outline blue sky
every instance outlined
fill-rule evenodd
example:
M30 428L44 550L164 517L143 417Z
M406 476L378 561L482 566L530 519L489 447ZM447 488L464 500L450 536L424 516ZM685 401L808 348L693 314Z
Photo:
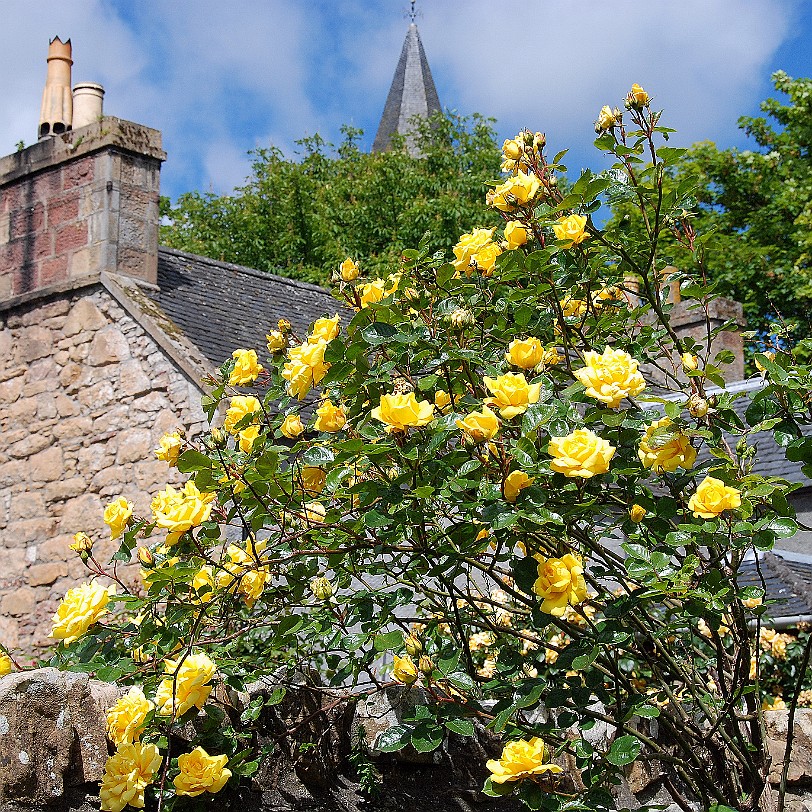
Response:
M173 197L193 189L226 192L242 182L249 169L248 149L274 144L292 156L297 138L316 132L337 142L343 122L365 129L365 146L372 142L407 27L406 0L146 0L40 0L34 14L29 0L3 0L3 24L0 28L0 69L4 78L4 97L0 105L0 154L12 152L18 140L35 141L48 41L55 34L73 41L74 81L99 81L106 87L105 112L162 130L168 157L162 175L162 192ZM747 145L735 122L741 114L757 114L759 101L771 94L770 73L780 68L795 76L812 76L812 3L808 0L532 0L512 4L483 0L418 0L418 25L443 105L466 115L475 111L495 117L500 138L510 137L522 126L545 131L552 150L570 147L569 170L603 165L592 148L592 124L602 103L618 104L633 81L642 84L666 112L664 123L677 129L679 145L709 138L721 146Z

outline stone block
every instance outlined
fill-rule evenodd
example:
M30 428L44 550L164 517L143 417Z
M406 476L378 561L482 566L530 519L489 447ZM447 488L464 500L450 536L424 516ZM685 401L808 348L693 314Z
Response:
M787 779L790 784L809 783L812 779L812 709L797 708L793 731L793 743ZM769 781L774 784L780 783L787 737L789 712L785 710L767 711L764 716L768 737L768 746L772 759Z
M66 502L60 521L61 532L68 534L73 534L81 530L86 532L91 528L96 528L102 526L103 505L100 498L94 494L84 494Z
M28 579L29 585L33 587L53 584L58 578L66 576L68 572L67 564L63 562L51 562L47 563L32 565L28 570Z
M93 366L101 366L120 362L130 357L129 347L125 337L115 325L108 325L97 332L91 343L87 359L88 363Z
M36 594L33 588L26 586L21 586L13 591L6 594L2 599L0 606L0 610L5 615L19 616L22 615L30 615L35 611L36 605Z
M16 649L19 645L19 623L15 619L4 617L0 617L0 644L11 650Z
M66 319L62 329L64 335L71 336L84 332L94 332L107 325L108 321L95 304L90 298L84 297L76 301Z
M116 458L116 462L119 464L138 462L151 456L152 444L151 434L149 430L137 428L128 430L121 432L117 439L117 443L118 449Z
M43 493L46 502L52 502L63 501L80 495L86 491L88 484L86 480L81 476L77 476L66 479L58 480L46 486Z
M116 686L100 683L92 684L87 675L60 671L51 668L10 674L0 679L0 721L4 734L0 739L0 801L32 805L38 808L49 807L64 796L65 788L101 780L108 753L103 715L118 696Z
M119 394L136 397L142 395L150 391L153 386L149 378L145 373L139 361L135 359L131 359L122 363L119 370Z
M28 434L22 439L14 443L8 447L8 452L11 457L18 458L26 458L37 454L50 446L53 441L47 434L34 433ZM36 411L36 402L32 401L30 408L25 408L23 412L28 412L32 418ZM8 436L7 441L12 440Z
M66 439L87 436L91 432L93 424L91 418L84 416L78 416L65 419L57 423L53 428L53 436L61 440Z
M12 521L21 519L24 520L44 517L45 511L45 502L42 493L38 492L23 491L23 492L12 494L9 516Z
M29 458L29 479L34 482L50 482L59 479L63 473L63 459L62 450L57 446L53 446L34 455Z
M46 328L35 326L27 328L21 332L17 342L17 354L18 358L21 363L29 363L34 360L50 355L53 349L53 343L51 331Z

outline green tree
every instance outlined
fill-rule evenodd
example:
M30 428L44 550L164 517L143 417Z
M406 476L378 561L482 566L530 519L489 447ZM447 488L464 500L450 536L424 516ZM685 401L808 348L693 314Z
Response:
M171 222L162 229L162 242L168 246L317 283L328 283L330 271L349 255L366 271L389 267L404 248L417 244L426 232L437 249L451 249L461 232L476 226L496 225L497 220L483 205L487 181L499 175L500 156L491 120L479 116L465 117L436 114L432 119L416 121L422 158L414 158L406 151L403 137L396 140L392 151L376 154L361 152L357 143L363 131L349 127L341 128L345 139L336 149L317 135L299 141L302 152L299 160L289 160L275 147L253 150L252 173L246 184L231 195L194 192L182 195L167 214Z
M809 264L812 247L812 166L809 155L812 144L812 79L793 79L780 70L772 76L775 89L786 95L786 100L768 99L760 105L766 117L742 117L738 124L755 142L755 149L718 149L711 141L695 144L671 174L664 187L681 198L685 207L695 213L693 228L706 234L713 234L706 257L708 279L716 283L718 292L742 302L749 328L762 336L787 327L790 346L812 334L809 312L812 307L812 271ZM614 200L614 222L625 222L630 232L644 228L638 212L625 194ZM662 246L673 254L673 264L683 267L692 233L682 233L683 244L667 235Z

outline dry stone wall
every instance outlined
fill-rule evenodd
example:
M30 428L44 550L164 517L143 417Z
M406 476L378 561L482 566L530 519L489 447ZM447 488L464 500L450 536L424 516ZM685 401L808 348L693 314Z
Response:
M97 542L100 560L105 560L113 546L102 520L104 504L119 495L126 495L140 512L148 511L149 494L178 478L177 472L155 458L152 450L163 433L181 428L194 435L203 425L199 390L167 357L157 344L103 287L95 286L0 314L0 428L4 441L0 449L0 644L34 654L49 644L50 619L65 591L87 577L87 572L68 547L75 532L85 531Z

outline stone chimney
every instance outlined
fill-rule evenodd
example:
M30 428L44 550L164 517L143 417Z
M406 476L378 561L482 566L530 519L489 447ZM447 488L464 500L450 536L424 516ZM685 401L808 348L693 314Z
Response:
M117 273L155 284L157 277L160 166L165 157L159 131L112 117L105 117L92 124L40 142L0 160L0 305L2 309L37 297L97 282L102 272Z
M713 299L708 303L707 312L700 302L690 300L676 302L671 312L671 324L677 334L682 338L692 337L702 346L706 345L709 330L713 330L732 320L738 324L739 330L721 332L712 340L710 362L721 350L728 350L734 355L734 361L730 364L721 366L722 373L727 383L733 383L744 379L744 343L741 332L746 326L741 303L729 298L720 297Z

